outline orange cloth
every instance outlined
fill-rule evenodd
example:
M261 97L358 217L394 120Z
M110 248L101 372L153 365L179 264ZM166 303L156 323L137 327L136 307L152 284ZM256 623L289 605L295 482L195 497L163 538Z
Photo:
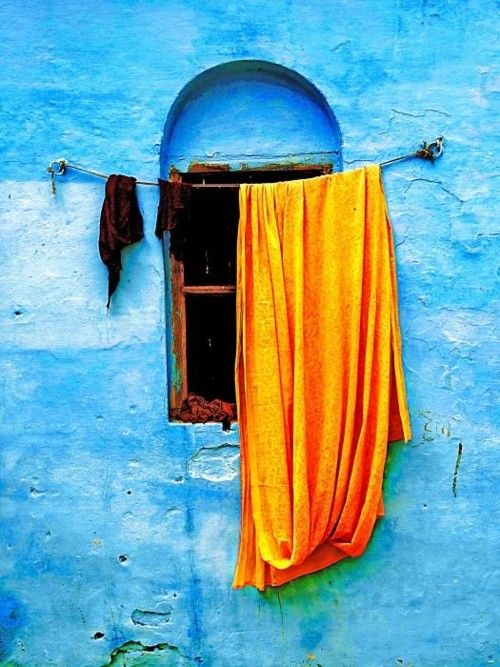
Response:
M343 558L362 554L369 540L377 516L383 515L382 484L388 441L411 437L402 368L393 243L378 164L361 169L309 179L269 184L241 185L238 247L236 384L241 443L242 519L239 554L233 587L277 585L327 566Z

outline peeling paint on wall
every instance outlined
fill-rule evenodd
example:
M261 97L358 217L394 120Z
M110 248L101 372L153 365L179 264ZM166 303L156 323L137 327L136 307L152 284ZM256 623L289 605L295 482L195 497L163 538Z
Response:
M156 665L164 667L180 667L195 664L190 659L183 655L176 646L163 642L153 645L145 645L137 641L128 641L123 644L112 651L108 662L103 667L109 665L115 667L148 667Z
M171 608L166 611L152 611L136 609L132 612L131 616L132 622L136 625L156 627L168 624L170 621L172 613L172 609Z

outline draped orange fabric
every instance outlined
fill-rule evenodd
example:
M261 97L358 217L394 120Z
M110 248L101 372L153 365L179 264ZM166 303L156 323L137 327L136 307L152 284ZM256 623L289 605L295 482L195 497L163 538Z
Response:
M343 558L363 554L377 517L383 514L382 485L388 441L411 438L402 367L393 242L387 214L379 164L357 170L309 179L269 184L241 185L238 246L236 383L241 445L241 491L242 507L240 545L233 587L279 585L299 576L324 568Z

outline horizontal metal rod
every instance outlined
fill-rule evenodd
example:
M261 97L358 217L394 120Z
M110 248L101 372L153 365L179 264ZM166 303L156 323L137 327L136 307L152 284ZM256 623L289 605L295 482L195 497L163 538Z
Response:
M396 162L414 158L420 158L433 161L441 156L443 152L444 139L442 136L429 143L423 142L420 148L414 152L392 158L380 163L381 167L387 166ZM67 169L78 171L103 179L107 179L110 177L103 173L72 164L63 158L52 160L47 169L53 180L55 176L62 176ZM240 188L240 183L195 183L186 185L196 189L203 188ZM158 182L136 180L137 185L152 186L158 186ZM57 164L57 169L53 167Z

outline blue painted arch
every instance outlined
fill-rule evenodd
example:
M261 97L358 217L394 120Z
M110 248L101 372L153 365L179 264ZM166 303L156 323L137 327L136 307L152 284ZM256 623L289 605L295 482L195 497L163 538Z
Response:
M308 80L297 72L280 65L259 60L241 60L222 64L206 70L194 78L182 89L171 107L165 126L160 156L162 177L167 177L171 166L185 172L193 162L229 164L232 169L250 168L272 163L287 164L300 162L309 164L332 163L334 170L342 169L340 128L333 112L323 94Z

